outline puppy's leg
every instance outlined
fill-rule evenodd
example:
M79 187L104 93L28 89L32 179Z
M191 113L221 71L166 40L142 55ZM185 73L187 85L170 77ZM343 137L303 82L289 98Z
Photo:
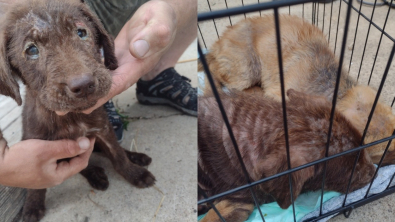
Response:
M106 174L105 173L103 168L96 166L91 165L89 164L87 168L86 168L80 172L82 176L84 176L88 181L90 185L94 188L98 190L105 190L108 188L109 184L109 182Z
M126 155L131 162L136 164L140 166L148 166L152 161L152 159L147 155L143 153L134 152L124 149L124 151ZM102 148L98 146L101 144L95 143L95 147L94 152L98 152L99 155L103 155L103 153L101 151Z
M152 161L152 159L147 155L142 153L134 152L126 150L124 150L126 154L126 155L131 162L140 166L148 166Z
M225 220L227 221L236 222L242 222L248 219L249 216L252 212L254 208L254 205L245 203L232 202L228 200L223 200L215 205L217 209ZM202 222L222 222L218 215L217 214L214 210L215 209L210 209L206 215L201 221Z
M277 101L282 102L281 86L276 86L278 85L274 86L273 86L269 88L264 88L265 95ZM288 95L285 95L285 99L288 99L287 96Z
M131 162L127 155L125 150L118 144L115 134L111 131L109 132L105 132L97 134L97 140L98 146L101 150L111 161L116 171L132 184L136 186L141 188L148 187L153 185L155 181L155 177L146 169L136 164ZM136 153L127 153L134 159L138 159ZM144 156L145 162L139 159L140 163L147 163L146 155L140 155Z
M27 195L23 209L23 214L22 212L23 220L25 222L36 222L40 220L44 217L45 213L45 199L46 189L39 189L37 190L29 189L27 193Z

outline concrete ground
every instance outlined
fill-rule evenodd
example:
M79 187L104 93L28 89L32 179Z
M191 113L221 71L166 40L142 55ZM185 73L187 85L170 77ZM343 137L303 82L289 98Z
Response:
M343 66L348 70L351 60L351 67L349 70L350 75L356 79L360 68L361 61L363 60L361 68L360 76L358 80L360 84L368 84L369 77L372 70L375 55L378 47L381 34L374 26L371 26L364 57L363 56L364 45L369 28L369 22L362 17L360 19L355 44L353 44L355 34L357 27L358 13L352 10ZM333 49L337 38L336 52L339 56L344 30L347 3L341 1L334 1L333 5L332 16L331 15L331 4L316 4L319 8L318 19L318 25L330 39L330 45ZM342 215L336 217L330 220L331 222L346 221L394 221L393 217L395 204L395 195L393 194L353 210L348 220ZM200 32L198 35L201 45L208 48L220 37L222 33L230 23L235 24L246 17L260 16L260 12L255 12L215 20L215 26L212 20L199 23ZM384 35L381 44L370 84L374 88L378 88L392 49L394 42ZM394 87L395 83L395 63L393 61L380 98L387 104L390 105L394 99L395 93ZM209 0L210 4L211 10L226 9L226 3L229 8L234 7L262 2L267 2L267 0ZM312 20L312 3L306 3L304 6L300 5L290 7L284 7L279 9L280 14L288 14L297 15L306 19L311 22ZM382 6L376 7L373 20L380 28L383 28L389 6ZM391 38L395 38L395 10L391 9L385 30ZM198 12L206 12L210 10L208 4L208 0L198 0ZM369 6L363 5L361 11L370 19L373 9ZM339 11L341 7L338 34L336 39L336 33ZM268 14L273 14L273 10L261 11L261 15ZM354 0L353 5L359 10L360 4ZM354 50L352 61L351 57L353 46ZM367 0L366 2L375 2L372 0ZM331 28L329 33L329 27L331 21Z
M126 149L135 150L149 155L152 159L152 163L148 168L155 176L157 181L155 187L140 189L132 186L116 173L109 160L103 157L93 154L91 158L91 162L104 168L109 179L110 185L107 191L98 191L91 188L84 177L78 174L74 176L60 185L48 190L46 200L47 213L42 222L49 222L55 221L60 222L117 221L139 221L143 222L150 221L196 221L197 171L196 161L197 157L197 119L165 106L143 106L136 101L135 86L131 88L113 99L116 106L129 120L128 130L124 132L124 139L121 145ZM15 102L1 95L0 100L0 127L10 145L17 143L21 138L21 108L17 106ZM197 57L196 40L187 50L181 58L175 69L192 80L192 85L197 86L196 72L197 68L196 57Z

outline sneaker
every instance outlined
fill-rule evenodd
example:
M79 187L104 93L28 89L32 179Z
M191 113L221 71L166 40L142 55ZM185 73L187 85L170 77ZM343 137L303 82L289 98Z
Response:
M108 118L113 127L115 133L117 137L117 139L119 143L122 142L123 138L123 123L120 116L117 112L112 101L110 100L103 105L108 115Z
M168 105L173 107L185 113L193 116L197 116L197 88L193 88L190 84L191 80L185 77L178 74L174 68L168 68L160 73L160 74L153 79L148 81L144 81L140 79L137 83L136 92L139 103L147 105Z

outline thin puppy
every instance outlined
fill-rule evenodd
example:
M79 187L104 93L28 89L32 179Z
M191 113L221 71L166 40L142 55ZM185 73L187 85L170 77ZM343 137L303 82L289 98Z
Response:
M33 0L18 4L5 15L5 21L1 22L0 51L0 93L12 97L20 106L22 101L16 79L19 78L26 86L26 96L23 109L23 140L32 139L54 140L67 139L76 139L81 136L96 137L96 147L110 159L116 171L130 183L141 188L152 186L156 178L146 169L141 167L150 164L151 158L144 154L126 151L118 143L104 108L99 108L88 115L77 112L91 107L96 104L97 100L107 94L111 85L111 75L109 69L114 70L117 66L112 38L107 34L96 16L92 14L86 5L78 1L46 0ZM29 190L23 212L23 220L31 222L40 220L45 214L45 197L46 189L40 190ZM109 182L102 168L90 165L80 173L86 178L93 188L101 190L107 189ZM64 116L56 116L55 111L70 112Z
M281 103L268 98L244 93L236 93L229 96L224 94L221 98L224 106L244 162L252 182L284 171L288 169L283 120ZM247 184L232 143L214 97L199 98L198 134L199 164L198 178L199 186L210 196ZM331 104L325 98L312 96L292 90L288 90L287 114L289 139L290 164L294 168L325 157L326 145L330 120ZM254 204L249 190L245 189L217 200L214 204L227 221L237 222L245 221L253 210ZM336 112L334 117L332 135L329 148L329 156L358 147L362 135L351 125L341 113ZM352 172L357 151L331 160L327 162L326 180L324 189L345 193ZM271 195L282 209L288 208L291 203L291 197L288 176L282 176L254 187L259 203L264 203ZM303 191L321 190L324 164L320 163L292 173L293 200ZM362 150L351 182L350 191L361 188L371 181L375 168L366 150ZM203 222L217 222L221 221L213 210L209 210L208 214L204 217Z
M259 18L248 18L227 29L222 36L211 48L206 58L218 88L224 86L230 89L244 90L254 86L260 86L266 95L280 101L281 97L277 48L274 19L272 15ZM280 19L280 28L285 86L286 90L293 89L313 95L322 95L332 102L339 63L329 46L327 39L320 29L296 16L282 15ZM363 132L377 92L368 86L359 85L350 77L346 71L342 69L338 99L337 108L362 134ZM390 107L379 100L364 142L369 143L390 136L395 128L395 118ZM374 163L378 163L386 146L384 142L368 149ZM392 144L384 160L384 164L395 163L395 143Z

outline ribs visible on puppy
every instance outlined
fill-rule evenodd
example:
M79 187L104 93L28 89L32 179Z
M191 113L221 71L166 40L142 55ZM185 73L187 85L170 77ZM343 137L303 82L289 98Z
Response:
M288 169L283 120L281 103L265 97L243 93L234 92L230 95L222 95L221 99L225 109L246 168L252 181L256 181L284 171ZM238 187L247 183L221 115L214 97L199 98L198 131L199 167L198 178L199 186L210 196ZM330 121L331 105L324 97L313 96L292 90L288 90L287 114L291 167L294 168L325 157L326 145ZM362 136L355 127L339 112L335 112L329 150L329 156L358 147ZM327 171L324 190L331 190L345 193L352 172L357 152L353 152L333 159L327 162ZM216 200L215 204L226 220L237 222L246 220L253 208L253 201L249 190L243 190ZM288 176L282 176L254 187L260 205L271 196L275 199L281 208L288 208L291 203L291 197ZM293 192L294 201L302 191L321 189L324 163L322 163L291 173ZM362 150L351 183L350 191L361 188L370 182L375 172L375 168L366 150ZM211 209L203 221L221 221Z
M124 150L118 143L114 132L104 109L100 107L88 115L79 112L95 105L97 101L108 93L112 83L110 71L117 68L117 61L115 57L113 41L104 29L97 17L89 10L87 6L79 1L41 0L34 0L15 5L5 16L5 20L1 22L0 49L0 93L12 97L21 105L21 98L17 81L18 77L26 86L26 96L23 109L23 140L32 139L54 140L67 139L76 139L83 136L90 137L96 137L96 147L110 159L116 171L124 177L129 183L141 188L152 186L156 178L146 169L142 167L149 164L152 160L147 155ZM29 190L23 212L24 221L34 222L39 220L44 216L45 208L44 204L46 189L42 190ZM99 167L89 166L80 173L85 177L94 188L101 190L107 189L109 183L103 169ZM64 116L56 116L55 111L70 112ZM104 65L102 61L102 51L104 55Z
M257 18L248 18L228 28L219 40L213 44L206 57L207 62L218 89L223 86L240 91L259 85L266 95L281 102L281 93L274 16L268 15ZM325 97L332 103L339 63L321 30L315 26L296 16L286 15L280 15L280 27L285 90L292 89L314 95L320 95ZM371 110L376 92L371 87L358 85L348 74L344 69L342 69L338 94L338 103L336 108L343 113L362 134L365 129L368 117ZM364 142L369 143L390 136L395 128L395 117L389 106L379 101L368 130ZM368 149L374 163L378 163L386 147L386 143L381 143ZM395 143L392 143L383 163L388 165L395 162ZM210 87L206 83L206 94L210 94Z

